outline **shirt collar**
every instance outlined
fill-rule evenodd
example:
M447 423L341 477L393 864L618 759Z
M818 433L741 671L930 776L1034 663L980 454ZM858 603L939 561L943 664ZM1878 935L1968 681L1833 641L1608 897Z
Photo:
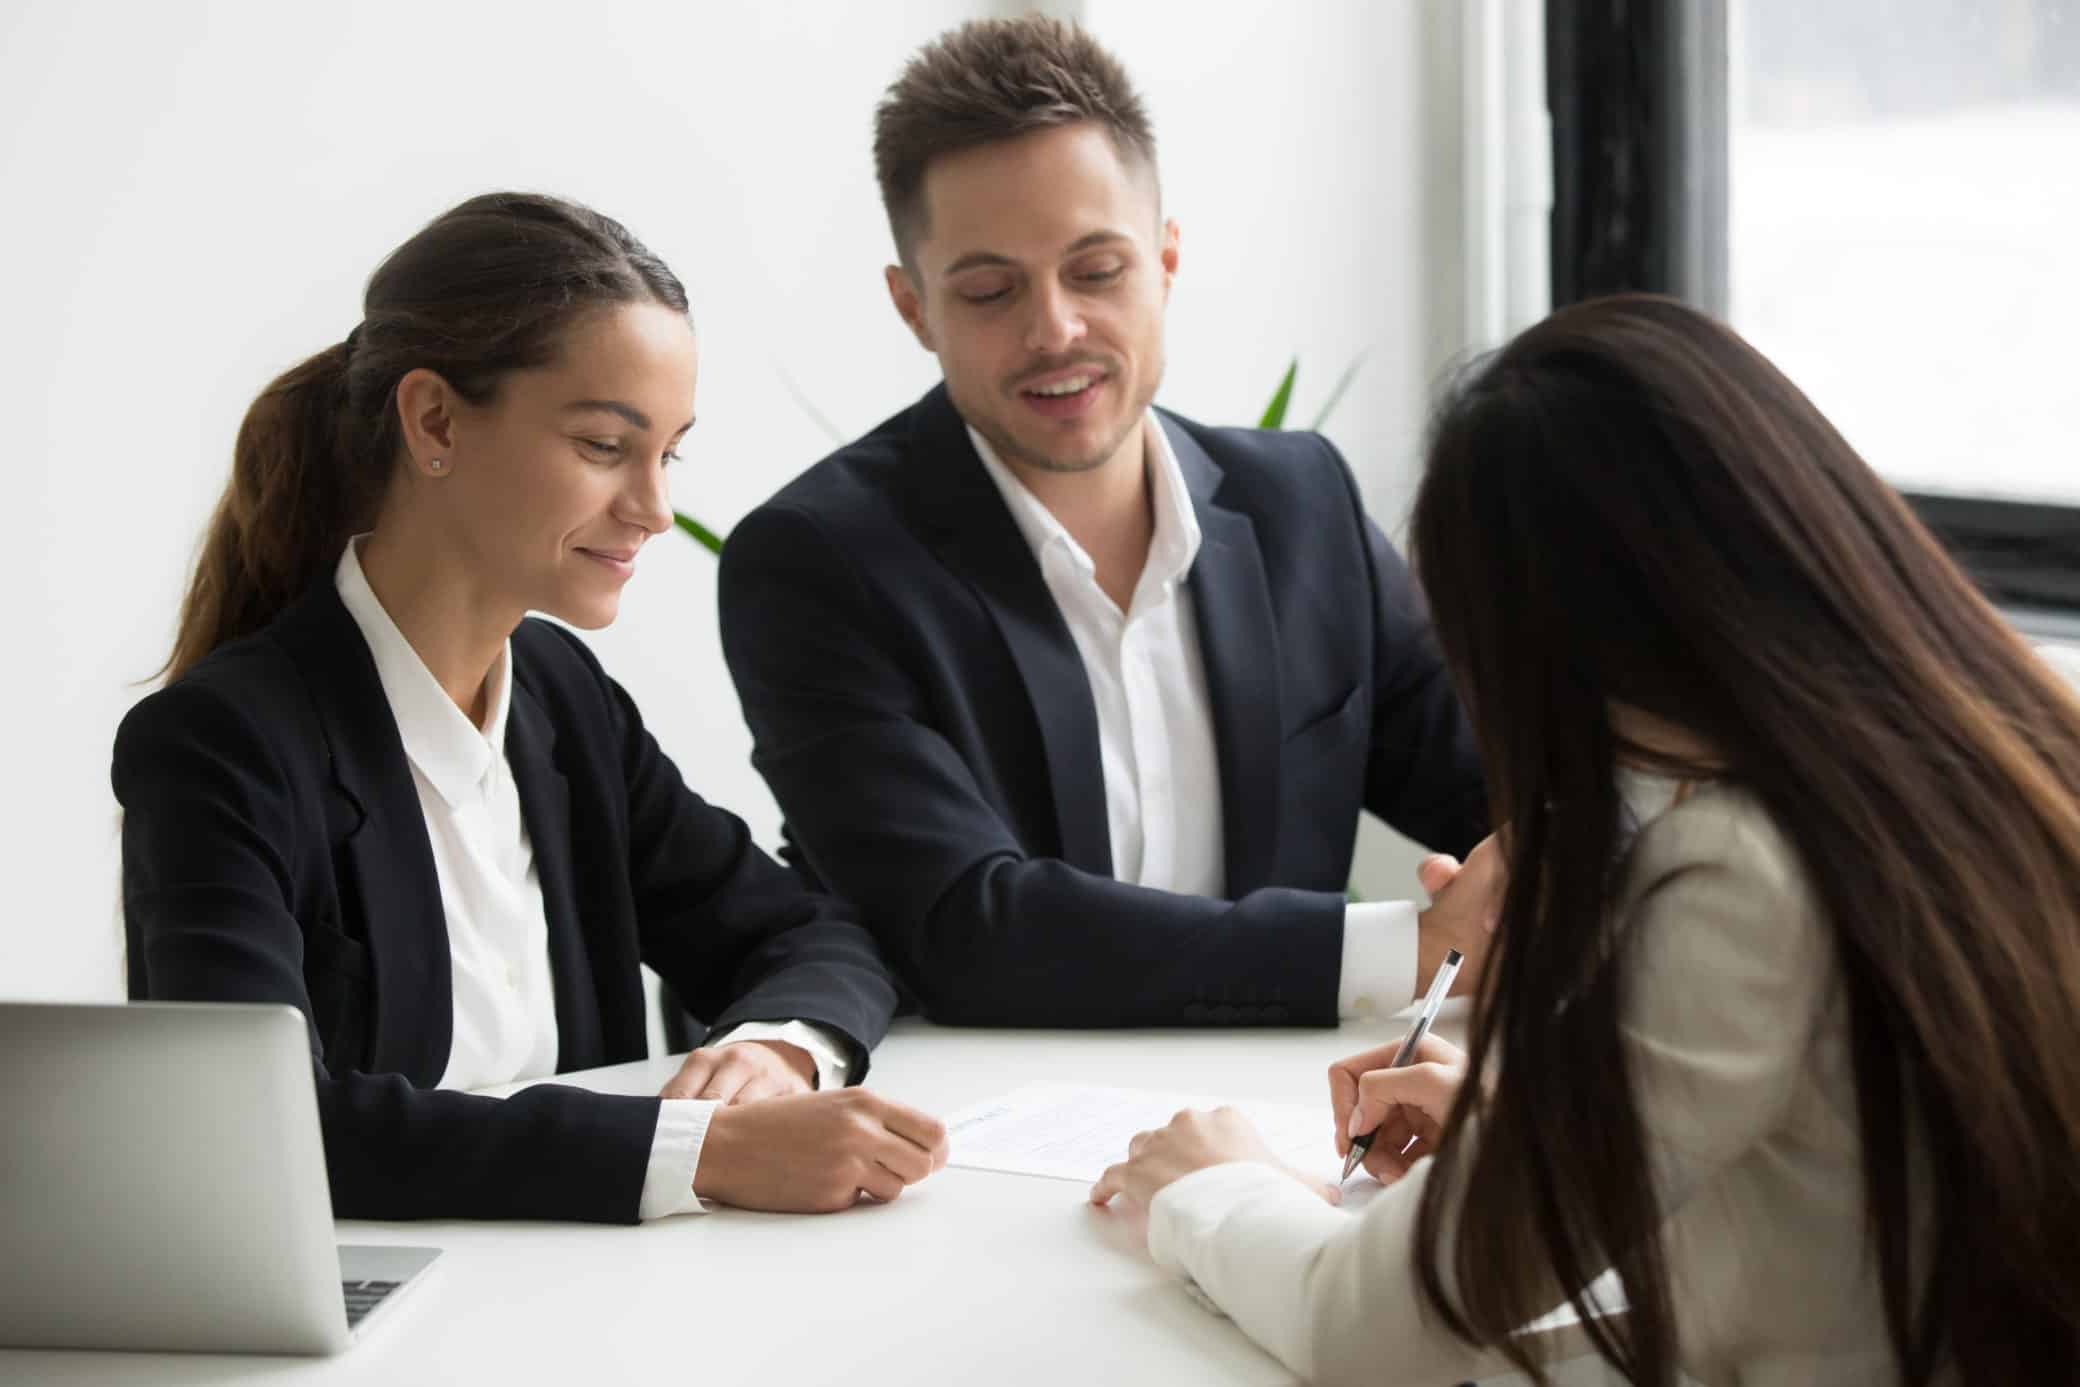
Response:
M487 677L490 696L483 727L475 726L447 694L385 610L367 582L357 554L365 535L350 540L335 570L335 588L370 649L385 697L397 725L407 757L452 808L478 791L503 746L511 698L510 641L505 646Z
M1706 788L1713 783L1710 779L1688 779L1632 765L1620 764L1614 769L1614 783L1619 797L1619 856L1623 856L1637 836L1650 824L1686 800L1694 791Z
M1144 416L1145 455L1151 464L1151 495L1154 524L1144 581L1151 577L1166 584L1181 581L1189 571L1201 544L1201 532L1181 468L1159 419L1151 412ZM966 433L1036 559L1043 561L1049 547L1060 547L1085 574L1095 573L1094 562L1060 522L998 456L991 444L971 424Z

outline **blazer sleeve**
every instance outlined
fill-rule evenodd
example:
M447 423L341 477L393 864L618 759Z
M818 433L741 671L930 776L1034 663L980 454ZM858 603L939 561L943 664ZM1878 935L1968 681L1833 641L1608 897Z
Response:
M633 699L599 667L575 636L557 631L581 653L606 693L629 804L629 861L642 957L677 989L682 1000L717 1032L747 1021L812 1021L830 1027L848 1042L851 1083L865 1076L869 1051L883 1038L898 1001L895 986L872 937L836 897L812 891L757 846L743 821L693 792L644 726Z
M1488 833L1488 804L1474 735L1444 664L1425 604L1405 562L1365 511L1353 473L1331 443L1320 440L1334 460L1362 534L1374 625L1373 712L1364 779L1364 807L1416 842L1462 857Z
M1627 911L1625 1010L1620 1025L1662 1216L1670 1219L1781 1125L1796 1095L1833 976L1831 942L1780 840L1751 815L1672 812L1642 836L1646 882ZM1159 1265L1191 1279L1243 1329L1309 1382L1424 1385L1506 1371L1499 1352L1462 1342L1427 1315L1414 1270L1415 1218L1432 1165L1426 1159L1354 1217L1333 1210L1281 1171L1241 1163L1198 1171L1159 1193L1150 1210L1149 1247ZM1725 1248L1691 1243L1669 1248L1674 1255L1727 1255ZM1758 1230L1794 1246L1799 1229ZM1549 1299L1557 1307L1567 1292L1555 1281ZM1478 1123L1454 1139L1479 1141Z
M1265 888L1233 902L1142 888L1026 853L948 737L904 661L928 659L812 518L788 507L767 506L740 524L725 547L719 584L724 650L755 741L754 755L815 875L858 906L927 1015L942 1023L1037 1026L1117 1026L1195 1024L1335 1024L1345 901L1335 893Z
M319 805L296 791L286 761L318 749L279 747L242 712L237 699L191 682L152 695L126 716L116 738L113 772L114 791L123 808L122 869L132 997L153 1000L287 1003L314 1017L306 984L307 940L322 931L332 954L360 946L319 921L299 920L293 909L300 861L329 851ZM657 1099L598 1095L562 1086L539 1085L505 1100L416 1087L400 1074L328 1073L314 1020L311 1035L316 1091L335 1216L382 1219L461 1217L635 1222L659 1106Z

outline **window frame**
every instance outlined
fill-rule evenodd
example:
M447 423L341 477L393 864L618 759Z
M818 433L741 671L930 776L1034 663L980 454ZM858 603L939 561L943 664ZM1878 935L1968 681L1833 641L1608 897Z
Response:
M1552 131L1551 300L1555 308L1595 295L1633 290L1672 294L1723 318L1729 309L1729 149L1728 0L1546 0L1547 95ZM1998 607L2028 634L2080 641L2080 506L1979 495L1907 490L1904 499Z

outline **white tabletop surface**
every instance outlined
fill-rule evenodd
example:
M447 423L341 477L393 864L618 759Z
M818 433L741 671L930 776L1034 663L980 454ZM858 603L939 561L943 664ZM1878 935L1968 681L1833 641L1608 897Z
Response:
M1200 1309L1132 1243L1119 1217L1087 1207L1081 1184L948 1168L887 1206L864 1205L838 1215L795 1217L726 1210L630 1227L514 1223L341 1221L341 1242L429 1244L446 1250L425 1284L373 1323L355 1347L335 1359L0 1351L0 1383L355 1383L776 1384L983 1383L1067 1387L1104 1383L1284 1384L1293 1378L1228 1322ZM1395 1038L1396 1025L1319 1030L1046 1032L949 1029L903 1021L874 1055L870 1087L942 1116L1036 1080L1095 1083L1274 1101L1327 1102L1326 1067L1336 1058ZM656 1093L677 1062L662 1058L559 1078L607 1092ZM1564 1380L1603 1383L1600 1365L1582 1362Z

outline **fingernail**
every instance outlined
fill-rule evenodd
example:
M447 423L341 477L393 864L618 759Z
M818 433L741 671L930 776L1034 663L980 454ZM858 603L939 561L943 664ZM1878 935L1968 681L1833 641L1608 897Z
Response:
M1360 1107L1354 1107L1346 1124L1346 1135L1354 1140L1362 1131L1361 1117L1362 1111Z

